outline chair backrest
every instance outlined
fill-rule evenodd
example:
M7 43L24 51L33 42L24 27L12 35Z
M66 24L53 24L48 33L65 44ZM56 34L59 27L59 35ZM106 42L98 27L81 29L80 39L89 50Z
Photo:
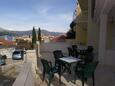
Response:
M73 56L74 55L73 52L72 48L68 47L68 50L69 56Z
M43 66L43 70L48 73L51 71L52 67L51 62L48 61L44 59L41 59L41 62Z
M93 46L88 46L87 51L89 53L93 52L94 49Z
M72 49L75 50L77 50L78 46L76 45L72 45Z
M84 70L84 77L89 78L87 77L91 77L94 73L97 66L99 62L97 61L93 62L92 62L85 65Z
M62 58L63 56L63 54L61 50L57 50L53 51L53 52L55 60L56 59Z
M94 53L92 51L91 53L87 53L85 56L84 61L87 63L92 62L94 59Z

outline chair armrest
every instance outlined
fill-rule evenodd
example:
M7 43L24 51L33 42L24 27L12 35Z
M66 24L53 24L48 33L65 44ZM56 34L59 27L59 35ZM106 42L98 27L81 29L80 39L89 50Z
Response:
M52 68L52 62L50 61L48 62L51 68Z
M67 57L68 55L64 53L63 56L63 57Z

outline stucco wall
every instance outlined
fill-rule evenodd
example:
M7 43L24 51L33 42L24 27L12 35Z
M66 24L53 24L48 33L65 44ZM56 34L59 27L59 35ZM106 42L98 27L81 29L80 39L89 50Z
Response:
M104 61L105 65L115 66L115 50L106 50L105 54L105 58Z
M108 49L112 49L112 33L113 25L112 24L108 24L107 31L107 36L106 43L107 41L106 48Z
M68 52L67 47L72 45L68 44L70 43L62 42L57 42L53 43L41 43L41 47L40 51L43 52L53 52L55 50L62 50L64 54L65 52L67 55Z

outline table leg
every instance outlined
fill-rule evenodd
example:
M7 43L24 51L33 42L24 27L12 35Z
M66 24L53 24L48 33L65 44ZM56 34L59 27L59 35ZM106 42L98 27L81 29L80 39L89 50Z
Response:
M61 85L61 69L62 65L60 63L59 65L59 82Z

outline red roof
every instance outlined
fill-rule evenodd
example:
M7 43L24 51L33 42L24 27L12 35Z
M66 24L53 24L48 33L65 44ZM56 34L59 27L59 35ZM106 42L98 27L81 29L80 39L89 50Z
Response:
M62 35L58 36L53 39L52 38L52 42L65 42L66 38L65 35Z
M16 43L12 41L1 39L0 40L0 45L7 46L15 45Z

